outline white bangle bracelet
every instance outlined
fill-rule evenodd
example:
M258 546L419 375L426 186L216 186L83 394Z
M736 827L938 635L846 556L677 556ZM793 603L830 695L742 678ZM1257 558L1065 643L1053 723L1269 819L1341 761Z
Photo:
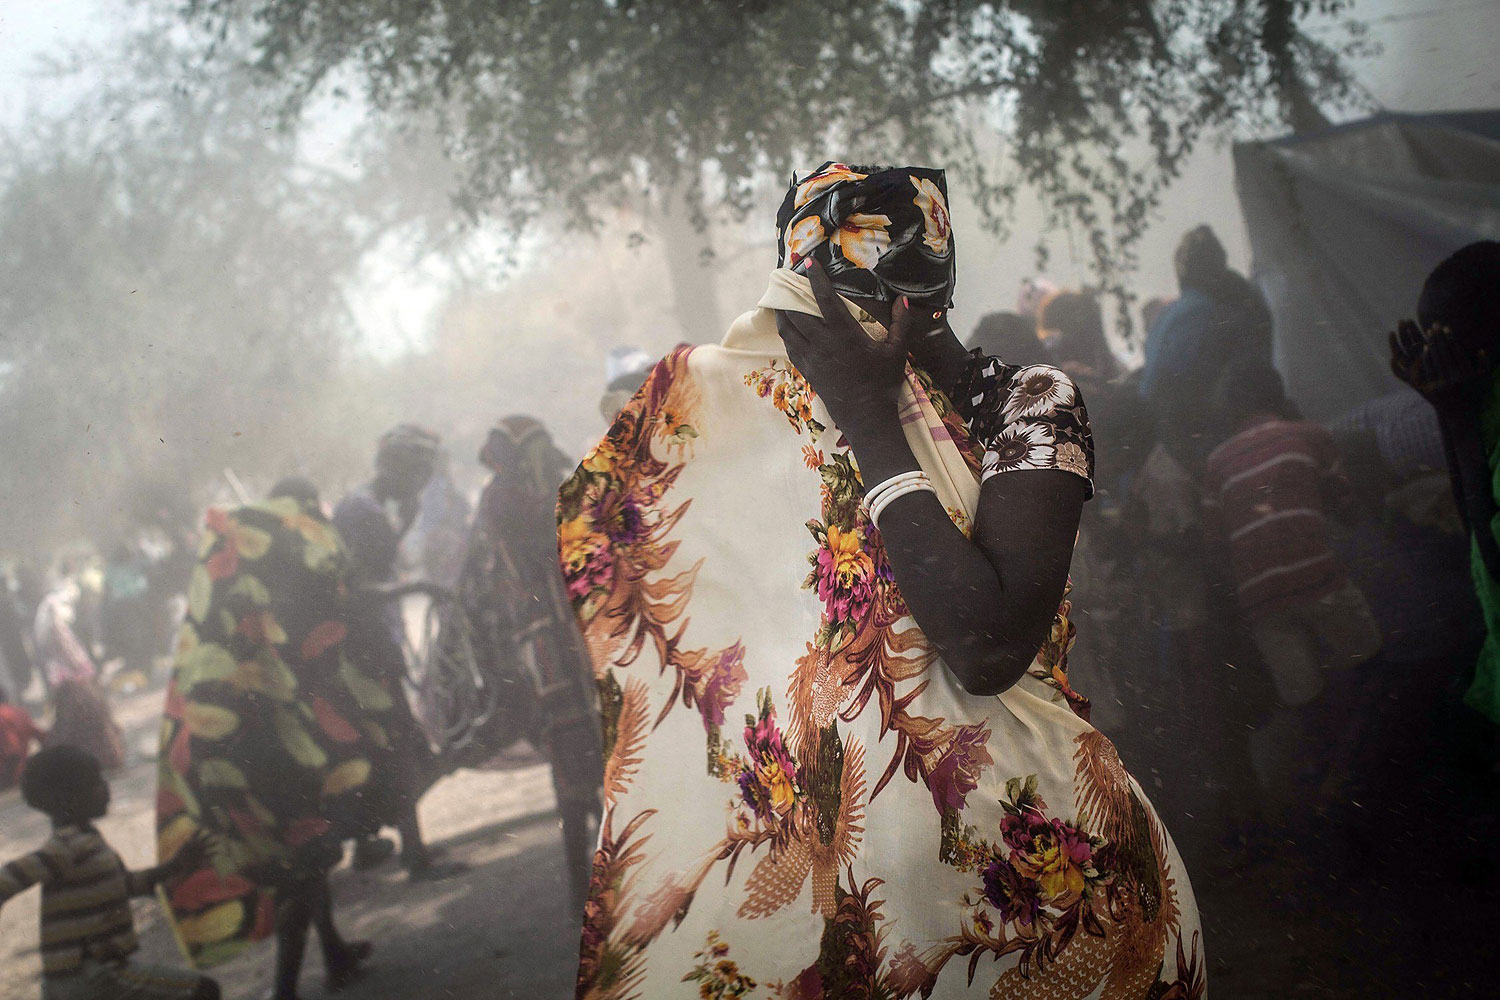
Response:
M869 490L864 499L867 508L873 507L885 493L911 483L929 481L926 472L919 469L898 474L876 485L873 489Z
M924 477L923 481L911 482L888 491L881 495L874 505L870 509L870 518L875 527L879 527L878 520L881 513L895 500L906 495L919 492L929 492L936 495L936 490L930 482Z

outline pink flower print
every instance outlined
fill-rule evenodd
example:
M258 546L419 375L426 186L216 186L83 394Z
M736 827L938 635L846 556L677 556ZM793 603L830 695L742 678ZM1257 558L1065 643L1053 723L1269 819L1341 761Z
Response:
M723 651L703 674L696 700L706 726L721 726L725 718L725 710L737 697L747 676L744 664L745 649L739 641Z
M981 725L967 725L959 728L928 777L928 785L936 807L940 813L950 809L958 811L965 807L967 795L976 789L984 768L994 762L987 746L989 730Z

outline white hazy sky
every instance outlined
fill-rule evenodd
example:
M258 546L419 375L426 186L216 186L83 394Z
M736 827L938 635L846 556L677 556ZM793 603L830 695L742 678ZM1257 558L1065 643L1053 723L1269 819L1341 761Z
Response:
M1500 0L1359 0L1354 12L1370 22L1373 35L1386 51L1357 68L1362 81L1385 107L1409 111L1500 106L1500 60L1494 59L1494 41L1500 37ZM30 113L63 111L77 94L38 75L46 58L80 45L106 45L120 30L128 5L121 0L0 0L0 129L22 124ZM1243 232L1228 180L1231 175L1227 149L1204 149L1163 204L1157 229L1144 245L1140 287L1148 294L1172 290L1167 261L1176 234L1201 221L1211 222L1222 232L1241 263L1247 263ZM394 257L373 262L365 281L369 293L357 295L356 315L370 349L392 354L421 338L444 290L439 270L414 271ZM319 159L336 153L339 135L313 136L308 137L308 152ZM1076 276L1060 274L1055 277L1067 282ZM1009 307L997 300L992 308Z

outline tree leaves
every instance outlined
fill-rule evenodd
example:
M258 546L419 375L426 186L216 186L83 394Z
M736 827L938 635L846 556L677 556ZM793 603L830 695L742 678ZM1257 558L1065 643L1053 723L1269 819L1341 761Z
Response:
M460 199L467 209L518 227L552 211L585 228L640 188L678 187L700 216L706 201L743 216L761 180L820 159L832 148L850 163L919 158L942 162L999 231L1023 189L1040 196L1050 225L1079 236L1101 286L1122 296L1136 244L1167 187L1201 139L1317 123L1320 106L1349 107L1361 98L1341 59L1361 43L1357 25L1343 48L1316 41L1300 28L1312 16L1334 19L1348 12L1349 0L1024 0L1010 2L859 0L838 4L640 0L630 3L477 4L454 0L196 0L187 7L192 24L248 40L263 82L293 118L324 81L349 71L379 109L436 117L462 177Z

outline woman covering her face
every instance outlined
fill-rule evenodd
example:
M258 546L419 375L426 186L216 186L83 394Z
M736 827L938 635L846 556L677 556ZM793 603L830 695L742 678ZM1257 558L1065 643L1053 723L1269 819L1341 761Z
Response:
M664 359L560 493L559 542L565 580L594 662L604 709L606 806L582 935L580 997L679 996L693 982L702 996L1197 997L1207 995L1198 914L1181 860L1149 803L1067 682L1067 570L1082 505L1091 493L1092 442L1080 394L1063 372L965 353L945 323L953 286L953 243L941 170L826 165L791 186L779 215L780 263L757 307L738 318L719 346L681 347Z

